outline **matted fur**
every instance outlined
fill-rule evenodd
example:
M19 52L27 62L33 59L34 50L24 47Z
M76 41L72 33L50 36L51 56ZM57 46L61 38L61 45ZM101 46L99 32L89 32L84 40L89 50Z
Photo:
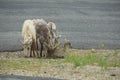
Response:
M36 37L38 38L41 45L40 56L42 56L43 46L44 44L45 57L47 57L47 53L48 55L47 50L54 47L53 46L51 39L52 41L52 35L51 37L50 31L47 25L47 22L45 20L41 19L34 19L34 23L36 28L36 33L37 33Z
M23 25L22 32L22 37L24 38L26 35L28 37L29 36L33 38L33 40L34 38L36 42L36 32L33 20L25 20Z
M48 24L47 24L49 28L51 31L52 39L55 45L57 43L58 41L58 40L61 36L62 35L58 35L57 32L56 24L53 22L48 22Z
M34 26L35 25L44 25L42 24L46 25L48 23L43 19L33 19Z
M39 55L37 56L41 56L42 57L43 44L45 47L45 52L47 56L47 52L52 50L53 51L56 47L55 45L58 39L58 36L56 32L56 27L55 23L51 22L47 23L44 19L34 19L32 20L25 20L23 25L22 32L22 36L24 39L24 40L23 44L27 44L30 48L29 50L30 52L26 54L31 54L32 49L33 50L33 54L34 54L34 50L37 52L38 48L38 47L35 46L39 45L37 44L37 40L38 38L40 42L39 42L41 45L40 55L37 53ZM35 49L34 49L34 47L37 47Z
M49 27L51 29L55 31L56 31L56 24L53 22L48 22L48 24L47 24Z
M22 30L23 44L24 50L26 50L28 51L24 53L28 55L26 56L30 55L28 56L32 56L32 52L33 50L33 55L35 55L34 52L34 48L38 48L36 46L36 32L33 20L25 20L23 24ZM34 47L33 48L33 46L34 46ZM29 49L28 50L28 48L29 48ZM38 53L37 52L37 54L38 54Z

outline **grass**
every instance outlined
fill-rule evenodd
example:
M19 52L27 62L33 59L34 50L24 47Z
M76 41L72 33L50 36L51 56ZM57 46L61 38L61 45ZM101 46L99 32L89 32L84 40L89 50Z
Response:
M75 67L79 66L94 65L104 67L120 67L120 52L119 50L115 50L111 53L98 53L96 50L92 49L93 50L89 50L85 53L79 52L79 50L75 50L69 51L69 50L66 52L64 53L66 54L64 59L44 59L28 58L14 58L8 59L10 58L2 59L1 57L0 62L0 70L18 69L25 70L33 71L33 70L37 71L41 69L41 65L42 67L45 66L50 66L48 65L55 66L61 66L62 62L63 64L66 63L64 64L69 63L75 64L74 65Z
M42 66L56 65L57 63L58 65L65 61L61 60L63 59L60 60L56 59L42 59L28 58L30 59L24 58L20 58L18 59L0 59L0 70L7 70L14 69L18 70L16 69L20 70L18 69L22 70L35 71L36 71L40 70Z
M7 74L16 75L33 76L49 77L58 78L62 78L60 77L67 79L71 79L75 78L77 80L81 79L81 76L83 80L89 79L92 80L93 78L95 79L104 80L108 79L115 80L119 80L119 78L120 78L118 73L120 73L120 51L118 50L106 50L101 51L93 49L91 50L86 50L68 49L70 50L66 50L66 52L60 52L66 55L65 56L64 59L57 59L35 58L25 58L22 56L19 57L18 55L19 54L15 55L16 53L13 52L8 55L9 54L4 54L4 52L1 53L0 58L0 74ZM83 67L87 65L91 65L86 67ZM104 67L108 67L109 68L104 68ZM106 77L106 73L108 73L107 75ZM102 67L99 67L100 66ZM111 76L112 75L114 76Z
M20 59L16 60L0 60L0 66L1 64L0 69L8 69L8 70L12 68L14 69L18 69L29 70L34 70L39 69L36 67L40 67L40 63L41 65L40 61L38 64L38 60L31 60L25 59L27 60L23 59ZM36 62L37 62L37 63L36 64Z
M100 54L98 54L94 51L93 53L93 50L89 51L88 53L82 54L78 52L74 52L76 51L66 54L65 59L66 62L69 62L74 64L74 66L81 66L90 65L94 65L104 67L120 67L120 57L118 56L119 52L118 49L116 52L116 49L113 53L109 54L111 53L106 53L102 54L104 53Z

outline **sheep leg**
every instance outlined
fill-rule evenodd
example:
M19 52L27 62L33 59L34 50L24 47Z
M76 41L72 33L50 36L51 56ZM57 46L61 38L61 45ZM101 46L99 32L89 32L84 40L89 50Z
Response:
M32 46L31 44L31 49L29 49L30 51L30 57L32 57Z
M41 57L40 56L38 52L38 44L36 40L35 46L36 54L37 52L37 57Z
M40 55L40 57L42 57L43 45L42 41L41 43L40 41L41 46Z

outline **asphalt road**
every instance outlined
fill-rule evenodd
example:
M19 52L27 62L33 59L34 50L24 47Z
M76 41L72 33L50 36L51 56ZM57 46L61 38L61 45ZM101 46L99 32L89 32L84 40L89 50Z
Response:
M56 23L58 31L62 36L60 40L62 43L65 37L67 38L71 41L74 48L87 49L95 48L114 49L120 49L120 0L0 0L0 51L8 51L19 50L21 49L21 45L20 40L22 39L21 36L21 31L23 22L27 19L42 18L48 21L52 21Z

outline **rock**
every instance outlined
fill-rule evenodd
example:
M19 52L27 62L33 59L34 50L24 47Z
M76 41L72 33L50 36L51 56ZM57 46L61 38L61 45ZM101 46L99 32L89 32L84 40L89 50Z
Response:
M110 76L116 76L116 74L112 73L114 74L110 74Z

